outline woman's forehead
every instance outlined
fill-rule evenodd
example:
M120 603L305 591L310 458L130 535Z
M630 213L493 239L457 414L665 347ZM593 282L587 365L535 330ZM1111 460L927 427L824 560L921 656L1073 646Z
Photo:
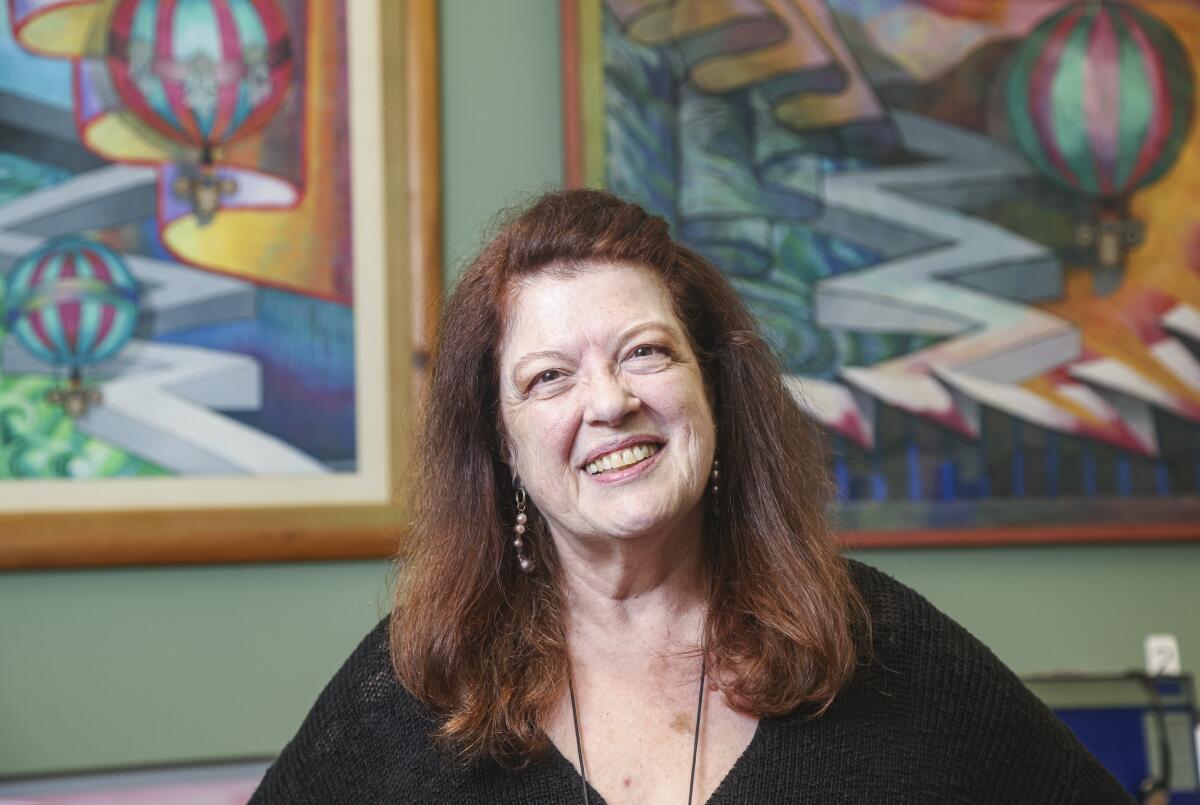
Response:
M659 323L682 335L682 329L674 313L671 297L664 283L649 269L629 264L591 264L568 273L548 270L521 282L508 296L506 315L507 325L502 347L502 356L533 341L564 340L581 337L598 337L624 329L634 322Z

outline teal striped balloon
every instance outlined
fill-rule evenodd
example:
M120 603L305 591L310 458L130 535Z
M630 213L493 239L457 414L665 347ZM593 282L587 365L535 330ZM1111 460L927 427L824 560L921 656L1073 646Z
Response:
M1161 178L1173 164L1187 136L1193 115L1193 70L1186 49L1167 25L1142 8L1115 0L1089 0L1060 9L1038 24L1016 53L1005 89L1006 112L1017 144L1043 175L1068 188L1101 199L1117 199Z
M51 241L20 259L9 272L6 283L7 301L5 319L9 330L29 352L42 361L74 370L112 357L133 336L138 320L138 286L121 256L110 248L100 243L73 237Z

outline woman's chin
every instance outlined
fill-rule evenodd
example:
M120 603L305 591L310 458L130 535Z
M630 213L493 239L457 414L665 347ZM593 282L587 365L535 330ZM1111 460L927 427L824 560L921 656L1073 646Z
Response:
M688 521L685 510L680 507L666 507L649 503L642 511L635 506L623 506L621 511L612 513L606 517L601 511L592 520L593 527L588 535L598 539L607 539L619 541L635 541L653 537L657 535L669 535L683 528Z

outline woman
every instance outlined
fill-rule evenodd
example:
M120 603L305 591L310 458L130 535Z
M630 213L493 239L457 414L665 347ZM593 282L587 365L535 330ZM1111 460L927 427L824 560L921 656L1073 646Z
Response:
M774 803L787 802L1107 803L1128 801L1121 789L1071 735L981 644L911 591L867 567L841 559L824 517L830 494L819 433L785 390L778 366L735 292L712 264L668 238L666 222L606 193L567 191L544 196L506 227L463 274L444 311L415 470L415 523L401 563L395 608L341 669L265 779L254 802Z

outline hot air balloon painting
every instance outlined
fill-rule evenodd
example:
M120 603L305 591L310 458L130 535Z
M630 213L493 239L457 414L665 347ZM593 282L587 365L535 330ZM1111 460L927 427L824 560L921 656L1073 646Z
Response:
M1191 125L1194 97L1193 72L1185 49L1171 29L1143 7L1118 0L1086 0L1052 13L1036 26L1015 55L1006 86L1006 110L1018 146L1046 178L1091 200L1094 214L1078 226L1079 245L1095 249L1094 283L1097 294L1111 293L1120 282L1123 253L1143 241L1144 223L1129 216L1130 195L1161 178L1174 165Z
M189 551L237 534L235 553L260 544L268 557L303 543L320 556L362 539L391 539L389 497L407 447L402 441L412 370L424 348L414 316L432 309L440 291L435 215L437 160L409 155L435 153L437 115L426 115L437 82L411 83L414 77L436 75L435 0L0 0L0 567L23 545L42 551L42 535L79 535L78 551L56 541L42 556L101 557L99 534L141 533L144 540L121 554L139 561L172 544ZM387 234L412 215L404 240L423 254L390 248Z
M71 237L50 241L18 261L7 275L5 325L27 351L42 362L67 370L68 386L51 391L48 400L62 406L72 417L79 417L100 400L100 393L83 385L82 368L111 359L131 338L138 324L138 285L120 255L102 243Z
M179 0L170 4L151 0L120 0L113 10L108 34L107 63L113 86L128 109L151 130L195 153L196 164L175 181L174 194L190 203L200 224L211 222L223 196L231 195L238 189L232 179L220 176L213 170L222 148L263 128L279 108L291 80L292 52L286 18L275 0Z
M829 432L841 528L861 546L1091 539L1122 519L1147 537L1200 539L1200 151L1196 85L1200 54L1200 4L1189 0L672 0L571 0L562 4L566 182L604 187L663 216L678 236L727 275L764 332L797 399Z

